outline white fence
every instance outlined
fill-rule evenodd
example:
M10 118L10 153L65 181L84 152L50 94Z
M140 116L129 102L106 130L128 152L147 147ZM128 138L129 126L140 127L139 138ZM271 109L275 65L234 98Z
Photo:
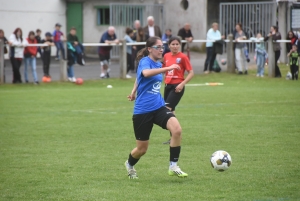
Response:
M120 59L120 63L121 67L120 70L121 78L126 78L127 63L127 59L126 54L127 46L140 45L144 45L147 43L145 42L126 43L126 41L121 41L117 44L95 43L83 43L83 46L92 46L96 47L103 46L121 46L120 53L121 51ZM234 41L232 35L229 35L228 39L224 40L227 44L227 72L231 73L235 73L235 60L234 56L233 43L250 43L263 42L259 40L244 40ZM288 43L292 41L288 40L281 40L273 41L272 38L269 38L268 43L269 66L269 77L275 77L275 57L273 49L273 43L275 42L284 43ZM4 83L4 41L0 39L0 83ZM67 68L67 62L61 59L60 77L62 81L67 81L67 74L66 76ZM198 39L200 40L193 40L192 44L193 43L216 42L213 40L204 40ZM29 44L25 46L47 46L47 44ZM182 43L186 43L188 42L182 39Z

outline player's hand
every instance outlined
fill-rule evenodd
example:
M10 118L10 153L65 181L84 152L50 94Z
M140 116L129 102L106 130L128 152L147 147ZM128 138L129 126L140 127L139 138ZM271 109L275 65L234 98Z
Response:
M179 93L183 90L184 86L184 85L185 84L181 83L178 85L177 86L175 89L175 92L178 93Z
M181 70L180 66L177 64L173 64L167 68L168 70L169 71L174 69Z
M134 101L136 97L135 98L135 93L131 93L131 94L127 96L128 100L130 101Z

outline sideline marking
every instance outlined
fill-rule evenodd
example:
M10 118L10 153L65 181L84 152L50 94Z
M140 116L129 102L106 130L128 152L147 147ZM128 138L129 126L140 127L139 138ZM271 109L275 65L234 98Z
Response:
M201 84L187 84L184 86L189 86L193 87L200 86L221 86L225 84L223 83L203 83Z

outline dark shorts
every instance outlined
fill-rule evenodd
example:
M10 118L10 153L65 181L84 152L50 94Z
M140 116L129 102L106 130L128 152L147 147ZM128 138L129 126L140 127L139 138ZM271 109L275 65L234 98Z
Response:
M177 106L181 99L184 93L185 89L185 87L183 88L181 92L177 93L175 92L175 88L180 84L167 84L165 85L164 94L164 99L167 107L171 109L171 111L175 111L176 106Z
M108 64L110 60L110 55L107 55L99 54L99 58L101 62L106 61L107 61Z
M153 128L153 124L155 124L159 126L164 129L167 129L167 124L168 120L172 117L175 117L173 113L168 109L166 107L162 107L157 110L148 113L142 114L134 114L132 120L133 120L133 124L136 140L145 141L149 140L152 129Z

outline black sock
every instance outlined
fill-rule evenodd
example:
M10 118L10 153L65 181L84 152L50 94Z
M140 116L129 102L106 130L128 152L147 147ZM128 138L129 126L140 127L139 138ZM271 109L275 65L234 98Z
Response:
M181 146L177 146L179 147L170 147L170 161L174 162L178 162L179 157L181 148Z
M128 160L129 165L134 166L139 160L140 159L135 159L131 154L130 152Z

